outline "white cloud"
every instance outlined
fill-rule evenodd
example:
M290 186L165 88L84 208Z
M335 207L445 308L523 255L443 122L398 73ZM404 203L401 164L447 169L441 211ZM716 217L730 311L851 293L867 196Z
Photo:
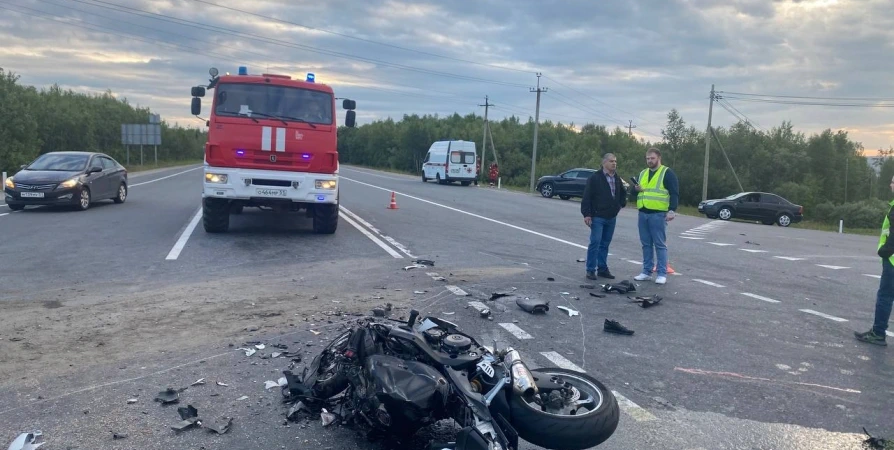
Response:
M644 0L624 2L501 0L478 2L445 2L394 0L303 2L284 0L207 0L221 5L300 24L304 27L213 6L202 0L11 0L0 5L0 64L21 76L22 83L43 86L55 84L91 92L111 91L162 114L168 121L193 126L199 121L188 115L190 86L206 81L209 66L229 73L246 64L252 72L275 71L298 77L313 71L319 82L331 83L339 96L357 99L359 123L389 116L399 119L405 114L481 113L485 94L497 105L489 114L494 120L513 114L524 119L534 115L536 71L544 73L541 119L581 124L588 120L611 127L624 126L632 119L638 133L656 140L670 108L677 108L689 124L704 129L710 85L722 91L817 97L892 97L894 23L889 0ZM892 108L845 108L758 103L732 99L733 106L766 129L790 119L800 131L811 133L827 128L844 129L870 149L894 145L894 126L888 118ZM736 120L730 113L715 104L714 124L727 127Z

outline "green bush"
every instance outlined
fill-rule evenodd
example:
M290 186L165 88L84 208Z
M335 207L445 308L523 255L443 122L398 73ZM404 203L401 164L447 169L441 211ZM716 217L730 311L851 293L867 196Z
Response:
M845 227L852 228L879 228L889 207L887 203L881 200L872 199L858 202L837 205L827 202L817 205L812 214L809 214L805 209L805 218L820 222L832 224L838 224L843 218Z

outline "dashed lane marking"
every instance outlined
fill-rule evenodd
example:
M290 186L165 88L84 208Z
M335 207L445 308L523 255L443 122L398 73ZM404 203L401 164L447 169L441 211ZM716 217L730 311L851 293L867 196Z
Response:
M364 226L381 237L393 246L411 258L415 258L417 257L410 253L406 246L398 242L391 237L385 235L371 224L343 206L339 205L339 209Z
M402 255L390 247L370 232L357 223L347 215L343 215L341 218L354 227L372 241L383 249L390 255L397 259L401 259L404 257Z
M753 298L770 303L780 303L780 301L765 297L751 293L746 293L744 292L740 294Z
M684 239L697 240L702 240L705 238L701 237L697 237L685 236L679 236Z
M800 311L828 319L838 322L846 322L849 320L833 316L820 312L809 309L801 309Z
M635 403L616 391L612 390L612 392L618 401L620 408L627 413L637 421L649 421L658 420L655 416ZM585 373L587 372L555 351L549 352L541 352L542 356L549 360L558 367L569 370Z
M865 276L874 278L879 279L882 277L880 275L868 274L862 274Z
M714 242L710 242L711 245L720 246L732 246L736 244L728 243Z
M750 249L746 249L740 248L739 250L748 252L753 253L765 253L768 251L764 250Z
M791 261L801 261L807 259L805 258L792 257L782 256L774 256L774 258L776 258Z
M202 216L202 208L200 207L178 239L166 257L166 260L176 260L179 256Z
M816 264L817 266L835 270L847 269L851 268L849 267L842 266L828 265Z
M533 339L533 336L528 333L513 323L499 323L499 325L515 336L517 338L523 340L529 339Z
M720 288L724 288L726 286L709 281L700 279L693 279L693 281L697 282L711 286Z

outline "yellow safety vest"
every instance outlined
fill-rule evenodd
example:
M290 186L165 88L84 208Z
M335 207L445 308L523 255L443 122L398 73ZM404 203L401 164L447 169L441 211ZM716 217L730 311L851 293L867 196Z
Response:
M890 230L890 222L888 217L891 209L889 207L889 211L886 215L882 225L882 230L880 236L877 250L884 246L889 236ZM892 265L894 265L894 254L889 259ZM894 201L891 201L890 204L893 209L894 207Z
M649 172L648 168L641 172L639 178L639 183L643 190L637 194L637 209L644 208L657 211L669 211L670 197L669 191L664 187L664 178L667 168L666 166L660 165L655 174L650 181L648 177Z

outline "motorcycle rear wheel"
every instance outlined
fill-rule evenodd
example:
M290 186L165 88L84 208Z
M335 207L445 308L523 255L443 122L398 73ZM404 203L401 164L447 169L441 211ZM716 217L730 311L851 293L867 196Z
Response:
M616 399L612 392L600 382L587 374L560 368L539 368L531 371L532 375L538 379L556 376L569 383L580 393L580 399L593 408L587 411L569 415L567 411L548 412L538 405L517 395L511 395L511 423L523 440L550 450L582 450L597 446L609 438L615 431L619 422L620 410Z

